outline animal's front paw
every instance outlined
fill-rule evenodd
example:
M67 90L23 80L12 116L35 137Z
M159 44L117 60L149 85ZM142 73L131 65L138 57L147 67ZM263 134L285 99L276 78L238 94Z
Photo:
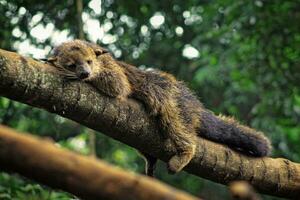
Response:
M181 162L181 158L177 155L174 156L169 160L168 165L168 173L170 174L174 174L182 170L182 169L185 165Z

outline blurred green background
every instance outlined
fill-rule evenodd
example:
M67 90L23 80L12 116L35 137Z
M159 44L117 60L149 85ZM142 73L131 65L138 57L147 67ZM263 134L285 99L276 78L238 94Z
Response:
M185 0L145 1L83 0L83 29L86 39L106 46L117 58L141 67L159 68L174 74L189 85L207 107L215 112L233 116L244 123L265 132L273 142L273 157L284 157L296 162L300 161L300 25L300 0L255 0L251 1L237 0ZM62 1L58 0L47 1L29 0L0 0L0 48L18 52L38 59L46 57L54 46L64 41L77 38L80 31L75 0ZM73 122L43 111L0 97L0 122L21 131L54 138L60 146L85 154L93 153L93 146L89 140L94 140L89 135L92 131ZM32 200L41 199L77 199L74 196L42 186L18 176L0 173L0 199ZM200 197L207 199L230 199L226 187L183 172L173 176L167 174L164 163L160 163L155 176L162 181ZM96 153L99 158L129 170L141 173L144 167L143 159L131 148L100 134L96 134ZM277 198L264 196L263 199L279 199Z

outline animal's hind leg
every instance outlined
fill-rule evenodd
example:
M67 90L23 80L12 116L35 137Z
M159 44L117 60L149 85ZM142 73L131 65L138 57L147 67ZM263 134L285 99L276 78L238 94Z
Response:
M168 106L164 106L162 109L162 114L161 119L163 126L167 129L168 137L175 146L177 153L168 161L168 169L170 173L176 173L180 171L190 162L193 157L195 153L196 148L195 139L196 135L193 129L188 127L183 121L180 116L180 112L175 103L170 99Z
M178 172L182 170L191 160L194 156L196 148L196 145L194 139L190 137L187 136L189 135L183 135L177 134L176 136L172 138L177 150L177 153L172 157L171 158L168 163L168 169L169 173L173 174Z
M171 173L179 172L182 168L186 166L194 156L196 147L194 138L196 134L195 134L193 129L189 128L182 118L181 113L176 97L180 92L172 78L154 75L149 75L149 79L145 85L139 90L135 92L135 97L143 102L149 110L152 116L155 116L158 120L167 138L169 138L174 145L176 149L176 154L172 157L168 163L168 168ZM151 174L151 168L150 171Z

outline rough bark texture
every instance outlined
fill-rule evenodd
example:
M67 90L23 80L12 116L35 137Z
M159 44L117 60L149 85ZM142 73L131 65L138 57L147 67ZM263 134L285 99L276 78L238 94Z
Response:
M40 139L31 135L17 133L13 130L0 125L0 169L17 172L29 178L33 179L50 186L67 191L85 199L92 200L106 199L109 200L163 200L169 199L176 200L197 200L197 198L161 183L154 179L139 175L133 174L112 166L101 161L76 154L72 152L59 148L49 141Z
M166 162L176 151L169 142L164 142L161 137L159 132L156 127L154 121L150 119L141 104L131 99L121 102L117 100L103 96L93 89L90 85L79 82L67 82L53 72L53 67L44 64L33 60L25 58L17 54L0 50L0 95L37 107L42 108L78 122L138 149L151 154ZM300 197L300 164L294 163L286 159L280 158L275 159L271 158L254 158L245 156L235 152L225 146L203 139L198 139L197 152L195 157L185 169L188 172L213 181L226 184L234 180L244 180L248 181L260 192L277 196L288 197ZM168 144L171 148L163 148Z

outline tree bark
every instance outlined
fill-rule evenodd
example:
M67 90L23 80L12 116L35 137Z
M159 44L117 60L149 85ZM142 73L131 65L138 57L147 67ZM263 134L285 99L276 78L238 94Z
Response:
M154 200L163 200L167 199L182 200L196 200L199 199L184 192L179 191L156 180L148 177L134 174L125 171L99 160L76 154L58 147L53 143L49 141L40 139L31 135L18 133L11 129L4 126L0 125L0 169L17 172L24 176L38 181L49 186L66 191L85 199L94 200L104 199L111 200Z
M0 50L0 95L24 103L47 110L78 122L124 143L155 156L166 162L176 151L174 146L168 141L163 140L159 131L156 127L155 121L148 117L142 104L131 99L123 101L107 97L99 93L91 86L85 83L75 81L71 82L64 81L61 77L56 74L53 67L33 60L29 58L25 58L15 53ZM235 180L247 180L260 192L276 196L295 198L300 196L300 164L295 163L283 158L258 158L248 157L236 152L225 146L199 137L196 155L190 163L185 169L188 172L207 179L220 183L226 184ZM164 148L167 144L171 148Z

